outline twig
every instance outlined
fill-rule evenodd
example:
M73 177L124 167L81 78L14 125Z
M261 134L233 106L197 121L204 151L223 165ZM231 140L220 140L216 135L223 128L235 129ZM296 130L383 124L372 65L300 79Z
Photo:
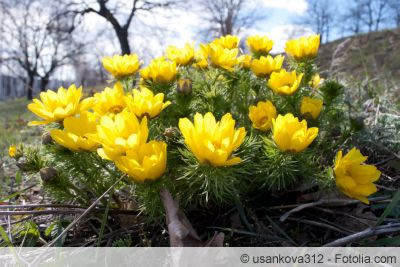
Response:
M313 207L313 209L314 209L328 213L332 214L336 214L344 216L346 216L355 220L363 224L368 227L372 226L364 221L362 220L370 220L375 222L377 221L371 218L359 217L357 217L352 215L345 212L338 211L334 210L326 209L317 207Z
M35 210L13 211L0 211L0 215L9 215L7 216L14 215L41 215L62 214L80 214L84 211L86 210L82 209L70 209L60 210L54 209L56 210ZM133 215L137 215L139 211L131 210L122 210L116 209L112 210L113 209L109 210L110 215L111 214L120 214ZM93 209L87 212L88 213L104 213L105 209Z
M16 205L0 205L0 209L7 208L19 209L30 208L43 208L41 207L48 208L70 208L87 209L87 207L78 205L64 204L52 204L48 203L50 204L34 204Z
M383 160L373 164L376 166L378 166L383 164L395 158L393 155L391 156L390 156L385 159L383 159Z
M11 225L22 222L28 220L32 219L33 217L34 216L30 216L16 221L11 221L10 224ZM8 222L6 223L0 224L0 227L8 226Z
M106 196L108 192L110 192L124 177L125 179L125 175L119 179L108 189L95 201L78 217L72 222L53 240L44 247L50 247L52 246L69 231L72 227L95 207L100 201L102 199ZM35 260L39 259L40 255L39 257Z
M376 185L377 188L386 190L392 192L396 192L399 190L392 188L391 188L384 186L380 185Z
M291 214L298 212L302 210L310 207L314 207L320 205L344 205L360 203L360 201L358 200L337 199L336 199L320 199L319 201L313 202L297 205L295 206L297 207L287 212L283 215L280 217L280 221L284 222ZM372 202L381 201L390 198L390 196L384 196L382 197L371 198L370 200Z
M338 232L345 234L353 233L347 230L343 230L331 225L324 223L321 222L304 219L290 218L287 219L289 220L298 222L312 225L317 226L324 228L330 229L335 231Z
M361 239L376 235L382 234L386 234L398 232L400 231L400 227L397 223L397 226L389 225L381 226L374 228L369 228L363 231L344 237L323 245L323 247L332 247L343 246L352 243Z

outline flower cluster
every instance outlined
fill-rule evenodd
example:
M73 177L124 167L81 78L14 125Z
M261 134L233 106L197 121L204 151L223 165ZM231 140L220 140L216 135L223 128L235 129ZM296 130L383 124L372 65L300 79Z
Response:
M45 121L31 121L29 125L47 124L53 122L61 122L60 129L51 129L50 134L53 140L60 145L72 151L78 152L83 151L96 151L101 158L113 161L118 168L136 181L142 182L146 180L152 180L160 178L166 170L167 152L167 143L159 141L148 141L148 121L158 116L171 102L164 102L164 94L161 93L154 95L152 91L145 87L131 90L131 93L125 93L122 83L117 81L112 88L107 88L81 101L82 88L77 89L74 84L67 90L60 88L57 93L50 90L40 94L41 101L35 98L32 104L27 105L29 109ZM104 67L116 78L135 74L139 68L137 55L130 56L117 56L103 59Z
M56 143L76 153L94 153L139 183L150 180L167 184L183 196L223 200L225 196L235 197L246 194L253 186L262 191L265 184L282 177L278 184L283 185L301 183L313 168L325 174L324 168L334 168L337 187L348 196L368 203L367 197L376 191L374 183L381 174L374 166L363 164L366 159L355 147L345 156L339 150L334 166L319 166L318 158L322 145L330 144L334 152L343 143L331 142L331 136L337 127L329 122L329 116L338 116L342 111L330 112L336 107L332 101L338 98L339 86L320 77L314 60L318 52L320 37L315 35L288 41L285 49L286 55L271 55L274 41L265 36L254 35L246 39L248 53L241 52L240 40L237 36L227 35L196 47L188 42L182 47L168 46L164 54L143 67L136 54L103 58L103 66L114 78L115 83L90 97L82 99L82 89L72 85L68 89L60 88L57 92L49 91L40 94L40 100L35 98L28 108L43 120L30 122L30 125L50 124L50 135ZM9 154L15 157L16 149L11 146Z

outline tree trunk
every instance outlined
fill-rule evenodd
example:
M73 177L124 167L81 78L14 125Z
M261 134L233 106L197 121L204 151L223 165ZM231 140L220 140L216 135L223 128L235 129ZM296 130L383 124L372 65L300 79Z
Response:
M116 33L120 44L121 50L121 54L124 55L132 53L129 45L128 34L128 29L126 28L120 28L114 27Z
M33 98L33 91L34 81L34 77L30 75L28 78L27 89L27 98L28 100L32 100Z
M43 92L45 91L47 86L49 82L49 78L45 78L47 77L43 78L42 77L41 81L40 85L41 83L40 91Z

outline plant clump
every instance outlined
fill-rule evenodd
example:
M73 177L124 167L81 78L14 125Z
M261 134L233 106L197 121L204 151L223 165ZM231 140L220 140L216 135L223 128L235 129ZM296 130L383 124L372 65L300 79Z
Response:
M116 199L120 190L127 191L138 200L139 206L150 219L157 219L163 212L158 191L165 186L186 208L211 205L224 206L245 200L253 193L261 194L289 190L308 182L321 189L336 187L348 196L368 203L367 197L376 191L374 183L381 175L376 168L364 163L366 159L359 151L345 143L346 138L360 129L353 128L344 100L345 88L335 80L321 79L315 62L321 36L316 35L288 41L286 47L286 55L269 55L274 42L266 36L251 36L246 40L250 54L241 54L239 37L227 35L196 48L189 43L182 47L168 46L165 56L154 59L143 68L137 54L103 58L103 64L113 77L113 86L82 100L82 89L75 86L44 92L27 107L43 120L30 122L30 125L43 125L44 131L50 133L52 141L43 143L40 147L30 148L28 153L23 148L11 147L9 153L13 157L36 157L27 161L31 171L40 171L46 191L58 201L90 203L124 175L113 191ZM342 156L343 150L350 150L349 154Z

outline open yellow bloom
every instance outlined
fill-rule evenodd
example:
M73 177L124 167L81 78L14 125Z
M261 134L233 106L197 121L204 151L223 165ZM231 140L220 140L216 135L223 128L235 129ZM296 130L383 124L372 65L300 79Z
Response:
M53 140L62 146L67 148L73 151L78 151L82 150L91 151L95 149L98 144L92 140L89 139L85 136L88 134L92 134L96 133L96 123L97 116L90 112L86 111L81 113L79 117L70 117L66 118L63 122L64 128L63 130L57 129L51 130L50 134Z
M274 42L267 37L268 36L252 35L254 36L249 36L246 41L247 45L251 51L251 52L256 53L268 54L272 48L274 43Z
M238 157L231 158L232 152L236 150L243 142L246 134L244 127L235 130L235 123L230 113L225 114L222 118L220 122L216 122L215 118L210 111L203 116L197 112L194 118L194 124L187 118L180 119L179 123L179 127L183 135L186 144L200 163L208 163L214 166L225 166L237 164L242 160Z
M238 47L240 41L238 37L234 35L227 35L216 39L212 42L212 44L216 44L224 48L229 49L233 49Z
M175 79L177 72L176 62L174 62L166 61L162 56L161 58L155 59L146 67L142 69L140 73L142 78L148 80L152 80L153 82L162 83L169 83Z
M87 136L92 140L102 145L97 151L101 158L112 160L121 155L125 155L126 151L138 149L141 145L145 143L148 137L147 117L144 117L140 123L134 113L124 110L123 112L116 114L113 118L109 116L105 116L101 117L100 121L96 128L97 130L96 134L88 134Z
M251 55L250 55L244 54L246 55L242 55L237 58L237 64L241 67L247 69L249 69L251 65L251 61L252 59Z
M310 86L316 89L324 82L324 78L323 80L318 73L314 75L309 83Z
M9 156L13 158L16 157L17 153L17 149L16 145L10 145L9 148L8 152Z
M286 53L293 57L297 60L307 59L311 59L315 58L318 52L319 47L320 43L320 36L319 34L317 35L312 35L307 37L303 37L296 39L287 41L285 49Z
M128 76L135 74L138 70L140 66L140 63L137 55L135 54L131 54L129 55L115 55L112 57L103 57L102 62L105 69L115 77L118 78Z
M164 173L166 168L167 158L167 145L165 142L155 141L150 141L149 143L145 143L140 145L136 150L128 150L124 156L117 157L114 162L119 169L123 172L127 174L137 182L143 182L147 180L155 180L161 177Z
M253 124L252 125L254 128L263 131L267 131L271 128L272 124L272 119L277 117L277 113L276 109L272 102L268 100L266 101L262 101L258 102L256 106L251 105L249 109L249 117Z
M381 172L373 165L364 164L368 157L362 155L358 149L352 148L344 157L342 151L339 151L336 156L334 171L336 178L336 184L341 191L346 195L352 198L358 199L364 203L369 204L368 196L376 192L378 188L372 183L379 179Z
M195 63L193 65L198 68L204 69L204 68L208 67L208 45L206 44L200 44L200 48L195 51L195 55L194 59Z
M306 120L300 121L290 113L283 116L279 114L276 119L272 119L273 129L273 138L280 150L285 151L300 152L306 149L313 141L317 137L318 133L318 128L314 127L308 129Z
M36 99L33 99L33 103L29 104L27 108L36 115L45 120L43 121L31 121L27 124L30 126L40 125L55 122L61 121L66 118L74 115L80 112L88 109L92 107L93 102L93 98L88 98L81 101L80 100L82 96L82 87L78 88L73 84L67 90L62 87L59 88L57 92L50 90L40 93L40 100Z
M311 114L312 118L315 119L318 117L322 109L323 104L323 100L309 97L304 97L302 98L301 107L301 114L303 115L307 113Z
M124 90L122 84L119 82L115 83L113 88L105 88L102 92L94 94L95 103L93 107L94 112L98 116L108 115L112 115L120 113L126 106L124 99Z
M233 49L228 49L216 44L210 44L209 47L209 55L211 62L216 66L225 69L229 71L232 71L237 62L237 58L236 57L238 53L238 49L237 48Z
M290 95L294 94L297 90L301 82L303 75L303 74L296 75L296 71L288 72L284 69L283 69L279 71L281 72L273 72L270 77L268 81L268 87L269 87L276 93L284 95Z
M163 102L164 98L164 94L160 93L154 96L152 91L145 87L141 87L140 90L134 89L133 92L133 96L131 95L126 96L125 99L126 104L129 110L134 113L137 117L141 117L145 115L149 117L149 118L153 118L159 115L161 111L172 103L169 101Z
M273 58L273 57L269 55L267 56L262 56L258 59L254 59L251 61L251 65L250 67L254 74L259 77L265 77L275 71L279 71L281 68L283 63L284 57L280 55L277 56Z
M190 63L193 60L194 56L194 48L191 44L187 44L182 48L176 48L178 47L172 45L167 47L166 54L167 52L167 57L172 61L176 62L176 64L181 65L186 65Z

